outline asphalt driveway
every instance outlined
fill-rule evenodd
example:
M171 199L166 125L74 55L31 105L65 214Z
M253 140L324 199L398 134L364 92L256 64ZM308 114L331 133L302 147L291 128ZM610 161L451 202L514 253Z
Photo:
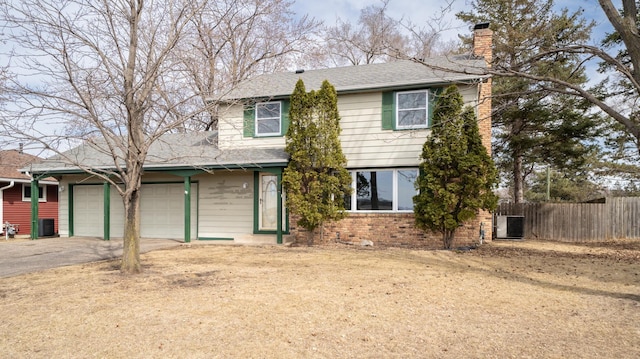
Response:
M122 255L123 239L114 239L107 241L96 238L79 237L65 238L47 238L35 240L13 240L5 241L3 236L0 240L0 277L8 277L58 267L116 258ZM141 239L141 253L163 248L175 247L182 244L182 241L167 239Z

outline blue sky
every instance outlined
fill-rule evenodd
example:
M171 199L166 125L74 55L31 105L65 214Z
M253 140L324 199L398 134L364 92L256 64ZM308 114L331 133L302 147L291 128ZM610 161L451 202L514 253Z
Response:
M378 0L322 0L318 1L296 0L293 9L299 15L307 14L311 17L324 21L326 25L333 25L338 17L344 20L350 19L355 22L360 14L360 10L370 5L381 6L382 2ZM416 24L425 24L435 15L441 13L441 9L445 1L439 0L390 0L388 6L389 15L396 19L409 19ZM555 0L557 8L567 7L573 11L582 6L585 18L594 20L599 24L595 30L595 37L599 37L605 32L611 31L611 27L599 5L597 0ZM470 8L471 0L453 0L452 11L448 12L447 18L450 29L442 34L446 38L457 38L457 34L468 34L470 30L466 25L455 18L455 13ZM622 3L618 0L614 0L614 3Z

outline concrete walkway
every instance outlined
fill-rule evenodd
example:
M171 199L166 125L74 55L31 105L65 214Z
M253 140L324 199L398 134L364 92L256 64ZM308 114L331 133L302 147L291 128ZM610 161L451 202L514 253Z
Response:
M35 240L15 239L6 241L3 236L0 240L0 278L13 276L58 267L117 258L122 255L123 239L114 239L107 241L96 238L79 237L63 238L46 238ZM159 249L173 247L181 245L182 241L167 239L141 239L141 253Z

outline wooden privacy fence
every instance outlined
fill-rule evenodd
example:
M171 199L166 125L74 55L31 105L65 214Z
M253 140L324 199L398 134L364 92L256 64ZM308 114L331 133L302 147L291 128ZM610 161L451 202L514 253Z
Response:
M523 215L524 239L547 239L572 242L589 241L601 241L613 239L619 239L640 238L640 197L615 197L606 199L605 203L527 203L523 204L505 203L499 205L495 213L496 216L509 215Z

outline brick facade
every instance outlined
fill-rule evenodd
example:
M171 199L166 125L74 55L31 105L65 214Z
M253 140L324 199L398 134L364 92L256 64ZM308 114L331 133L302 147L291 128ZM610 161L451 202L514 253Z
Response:
M331 222L324 225L323 239L320 240L319 229L315 237L315 243L331 243L339 240L344 242L359 243L364 240L371 240L375 245L390 246L416 246L428 248L443 248L442 234L422 231L414 227L414 215L410 213L350 213L348 217L338 222ZM487 218L484 214L479 216L477 220L468 222L456 231L454 243L454 247L467 245L478 244L480 237L480 222L484 222L485 239L490 240L491 230L490 213ZM306 243L306 237L307 233L304 229L297 226L295 218L291 217L290 235L287 241L302 243Z

